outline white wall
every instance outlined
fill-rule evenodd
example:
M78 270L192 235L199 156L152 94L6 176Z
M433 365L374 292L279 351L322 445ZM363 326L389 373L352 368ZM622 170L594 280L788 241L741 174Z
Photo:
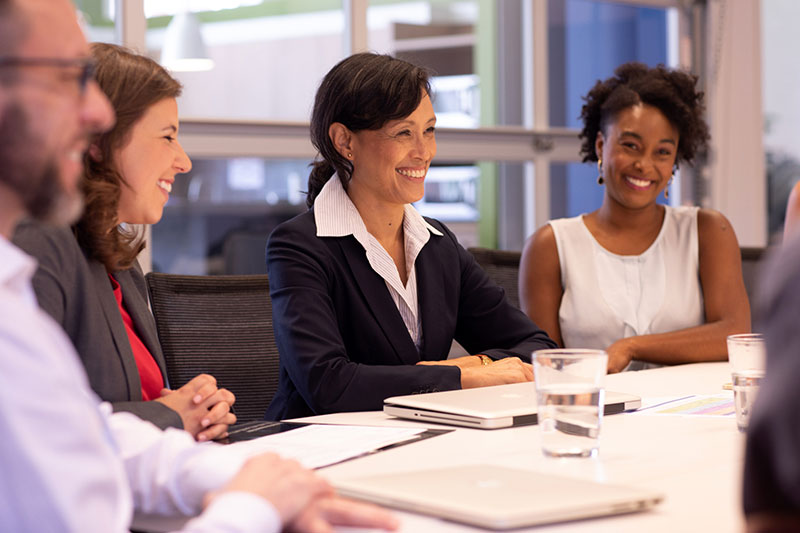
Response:
M732 222L741 246L764 246L767 242L767 199L763 142L763 120L761 90L761 53L760 0L712 0L709 4L709 13L707 29L708 87L708 114L711 127L712 147L710 166L710 195L703 204L721 211Z

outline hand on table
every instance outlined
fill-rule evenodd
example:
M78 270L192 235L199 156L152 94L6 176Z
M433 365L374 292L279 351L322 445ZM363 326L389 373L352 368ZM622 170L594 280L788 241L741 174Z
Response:
M462 388L472 388L529 381L533 381L533 372L532 365L524 362L516 357L509 357L494 361L488 365L483 365L478 358L472 358L478 361L476 366L461 367L461 382Z
M622 372L633 359L634 352L632 344L627 337L615 342L606 349L608 356L608 374Z
M161 389L162 397L155 400L169 407L178 413L183 421L184 429L190 433L199 441L211 440L225 436L228 426L236 422L236 416L229 411L235 400L234 395L226 389L217 389L215 377L202 373L177 390Z
M249 492L266 499L274 506L284 524L294 521L305 508L316 498L333 495L333 489L325 480L317 476L314 472L303 467L297 461L284 459L274 453L267 453L248 459L227 485L220 490L207 494L205 500L206 507L217 496L226 492Z
M288 531L295 533L333 533L333 526L343 526L367 528L378 528L390 531L396 530L399 524L397 519L390 513L382 508L341 498L337 496L328 496L317 499L301 512L297 519L288 526Z
M249 459L227 485L219 491L207 494L205 501L206 507L217 496L226 492L250 492L267 500L274 506L287 530L299 533L328 533L333 531L333 526L375 527L390 530L396 529L397 521L392 515L380 508L343 499L336 496L331 486L322 478L293 460L283 459L275 454L267 453Z

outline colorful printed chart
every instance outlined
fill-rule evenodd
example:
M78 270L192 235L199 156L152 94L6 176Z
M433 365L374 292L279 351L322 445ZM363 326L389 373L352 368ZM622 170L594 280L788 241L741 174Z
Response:
M735 407L732 394L727 393L716 395L695 395L674 399L668 399L654 405L646 406L636 411L636 414L650 414L692 416L735 417Z

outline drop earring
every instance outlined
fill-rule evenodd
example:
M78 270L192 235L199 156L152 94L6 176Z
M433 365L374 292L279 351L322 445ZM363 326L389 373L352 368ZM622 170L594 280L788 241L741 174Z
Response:
M674 176L675 175L672 175L669 180L667 185L664 190L664 196L667 201L669 198L669 187L671 186Z
M602 164L602 159L598 159L597 166L598 171L597 184L599 185L603 185L604 181L603 175Z

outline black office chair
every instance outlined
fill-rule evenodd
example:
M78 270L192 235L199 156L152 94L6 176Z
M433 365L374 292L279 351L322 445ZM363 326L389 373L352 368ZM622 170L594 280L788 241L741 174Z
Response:
M474 247L467 250L473 254L478 263L495 283L505 290L506 296L511 304L520 309L518 286L518 278L521 252L517 251L510 251L498 250Z
M277 389L279 376L279 358L272 325L272 311L267 275L213 276L192 276L155 273L148 273L146 278L160 342L166 361L168 379L172 388L178 388L202 372L215 376L218 386L232 391L236 397L234 408L238 422L261 420Z

